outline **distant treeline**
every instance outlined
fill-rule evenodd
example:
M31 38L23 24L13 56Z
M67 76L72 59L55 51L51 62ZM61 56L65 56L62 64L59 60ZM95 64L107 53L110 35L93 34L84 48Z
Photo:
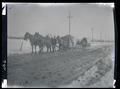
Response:
M24 39L24 37L15 37L9 36L8 39Z
M114 42L114 40L94 40L91 42Z

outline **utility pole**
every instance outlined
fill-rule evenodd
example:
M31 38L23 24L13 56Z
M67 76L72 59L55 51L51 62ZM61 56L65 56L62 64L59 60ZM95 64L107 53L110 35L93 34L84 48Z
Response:
M100 31L100 41L102 41L102 33Z
M70 11L69 13L69 17L68 15L69 21L69 34L70 36L71 26L71 19L72 17Z
M70 37L71 28L71 21L72 15L71 17L71 12L69 10L68 20L69 18L69 35ZM69 39L69 47L70 45L70 38Z
M94 31L93 27L91 30L92 34L92 43L93 41L93 29Z

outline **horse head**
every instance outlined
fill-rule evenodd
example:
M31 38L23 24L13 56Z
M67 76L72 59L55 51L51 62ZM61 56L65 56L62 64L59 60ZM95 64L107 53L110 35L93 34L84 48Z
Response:
M37 40L38 38L39 40L40 36L39 32L35 32L34 36Z
M42 41L42 43L45 39L45 37L40 34L38 33L40 32L35 32L34 37L35 40L38 41Z
M56 38L58 41L60 38L59 34Z
M58 36L56 38L56 42L59 44L61 44L62 39L60 38L62 37Z
M52 38L56 39L58 37L55 36Z
M47 34L45 38L48 40L50 40L51 39L49 34Z
M24 40L28 40L30 37L30 33L28 32L26 32L24 36Z

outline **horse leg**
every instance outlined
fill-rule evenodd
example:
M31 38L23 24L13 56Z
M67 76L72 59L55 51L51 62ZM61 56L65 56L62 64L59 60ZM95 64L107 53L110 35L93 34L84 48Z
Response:
M51 50L53 53L53 46L51 46Z
M52 52L54 52L54 47L52 45Z
M50 46L50 48L50 53L52 50Z
M48 47L49 50L47 51L51 52L51 47Z
M53 45L53 52L55 52L55 47Z
M56 44L55 47L55 53L57 50L57 48L56 50L57 46Z
M54 45L53 46L53 52L55 52Z
M59 44L59 52L61 48Z
M51 48L49 46L49 52L51 52Z
M41 49L41 53L43 50L43 46Z
M47 48L47 53L48 51L48 46Z
M41 53L41 47L39 45L39 53Z
M43 52L43 48L42 46L40 52Z
M39 52L40 54L42 51L42 47Z
M54 44L54 53L56 50L56 46Z
M53 53L54 51L54 45L52 49L53 49Z
M59 45L59 52L61 49L61 45Z
M32 46L32 54L33 52L33 44Z
M56 48L56 44L55 47L55 53L57 51Z
M54 52L54 47L52 45L52 52Z
M35 54L36 52L36 44L35 46Z
M60 43L59 45L59 49L58 49L60 52Z

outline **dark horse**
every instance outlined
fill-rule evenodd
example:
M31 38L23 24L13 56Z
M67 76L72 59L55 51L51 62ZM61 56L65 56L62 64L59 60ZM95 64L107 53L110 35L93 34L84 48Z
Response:
M39 35L37 34L39 33L36 33L33 35L28 32L26 32L26 34L24 36L24 40L29 40L32 48L32 53L34 53L33 50L34 46L35 48L35 54L36 52L36 47L39 46L41 52L41 50L42 50L44 45L43 42L43 37Z
M56 37L56 38L58 46L59 50L58 48L59 52L61 50L63 50L64 46L64 40L59 36Z
M82 48L88 47L86 46L88 45L87 38L84 37L81 41L79 39L76 43L76 45L78 45Z
M88 42L87 38L85 37L81 40L82 48L87 48L85 47L90 46L90 44Z
M52 50L51 49L52 45L50 36L49 35L45 35L47 36L44 38L44 43L47 49L47 52L51 52Z
M51 37L52 49L53 53L54 52L56 51L57 43L57 39L54 35L54 37Z
M45 41L43 36L38 33L40 32L35 32L34 37L34 39L36 40L36 44L39 46L39 53L41 53L42 52L44 47L45 47L45 42L43 41Z

